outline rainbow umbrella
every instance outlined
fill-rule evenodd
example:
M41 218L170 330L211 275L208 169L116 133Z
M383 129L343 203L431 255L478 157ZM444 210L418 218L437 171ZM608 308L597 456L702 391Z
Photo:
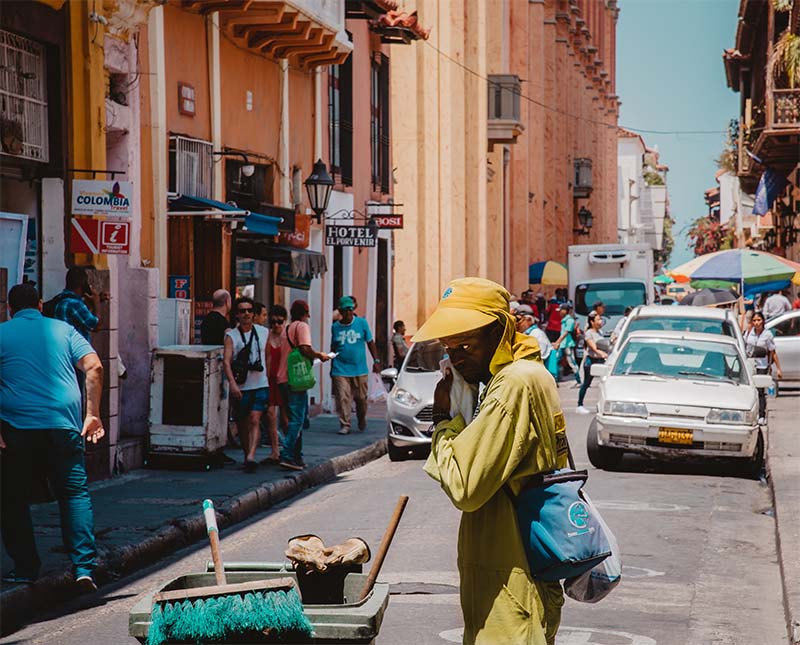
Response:
M531 264L529 267L529 284L556 285L568 285L568 273L567 268L564 264L551 260Z
M675 282L675 279L668 275L661 274L652 279L655 284L667 285Z
M800 264L773 254L747 249L731 249L699 256L680 266L666 272L678 282L718 281L736 284L745 295L784 288L791 282L800 285Z

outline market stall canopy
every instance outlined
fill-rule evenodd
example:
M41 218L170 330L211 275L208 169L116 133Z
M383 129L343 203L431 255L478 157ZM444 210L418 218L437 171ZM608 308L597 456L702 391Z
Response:
M186 195L178 195L174 198L169 200L169 212L174 215L179 213L183 215L206 215L210 212L219 211L230 214L243 216L245 225L250 232L266 236L275 236L279 234L278 225L282 223L282 218L256 213L241 209L237 206L205 198Z
M560 286L568 284L568 273L567 268L564 264L551 260L531 264L529 267L529 284L556 285Z
M313 278L318 277L327 271L327 263L324 254L312 250L274 244L269 240L261 236L244 233L236 235L236 256L241 257L246 257L259 260L286 264L291 268L292 274L296 277L302 277Z
M738 294L734 291L730 289L709 288L705 288L700 290L690 293L683 297L679 304L681 305L702 306L717 306L734 303L738 300Z
M800 285L800 264L779 256L749 249L732 249L701 255L686 263L667 272L671 276L678 282L690 282L694 285L703 284L709 287L709 281L727 282L738 286L745 296L780 289L792 282Z

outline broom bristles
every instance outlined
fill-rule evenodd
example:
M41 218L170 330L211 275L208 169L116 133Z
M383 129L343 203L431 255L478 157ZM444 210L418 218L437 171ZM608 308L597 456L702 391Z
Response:
M219 640L237 634L270 630L279 638L283 636L310 637L314 630L304 613L301 599L295 589L284 591L260 592L210 598L157 604L153 607L147 641L148 645L161 645L169 640L201 642Z

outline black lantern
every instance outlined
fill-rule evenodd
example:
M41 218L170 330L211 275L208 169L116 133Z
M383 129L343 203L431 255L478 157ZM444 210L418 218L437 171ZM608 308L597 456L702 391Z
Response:
M304 181L306 187L311 208L317 216L317 220L321 222L322 216L327 209L334 182L327 170L323 160L320 159L314 164L311 175Z
M577 215L580 228L573 230L580 235L589 235L590 230L593 226L593 215L591 211L584 206L581 206Z
M776 245L777 241L777 237L776 232L774 228L768 228L762 236L765 250L772 250Z

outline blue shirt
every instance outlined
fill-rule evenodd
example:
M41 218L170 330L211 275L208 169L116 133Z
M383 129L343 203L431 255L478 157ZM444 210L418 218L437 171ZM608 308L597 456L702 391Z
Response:
M65 289L57 296L59 300L55 306L53 315L55 319L64 321L71 325L88 341L90 338L90 332L97 328L99 320L88 308L81 297L72 291Z
M349 325L345 325L338 321L332 324L332 351L337 352L338 356L332 360L331 375L350 377L367 375L369 371L366 355L366 344L374 339L366 319L362 317L355 317Z
M82 429L81 412L81 397L74 367L81 359L95 350L70 324L45 317L36 309L25 309L16 313L10 321L0 324L0 419L17 429L59 429L78 430Z

